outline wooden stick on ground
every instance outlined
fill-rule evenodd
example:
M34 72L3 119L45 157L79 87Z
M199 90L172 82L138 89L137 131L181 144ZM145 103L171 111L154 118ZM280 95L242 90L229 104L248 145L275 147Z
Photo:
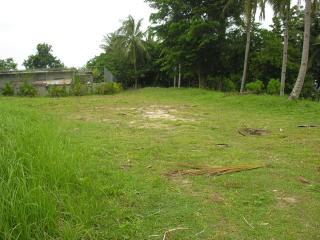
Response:
M171 229L165 232L163 238L163 240L168 240L169 238L169 234L176 231L181 230L188 230L188 228L180 227L172 229Z
M246 224L252 228L253 230L254 228L252 225L252 223L251 225L243 215L243 218Z

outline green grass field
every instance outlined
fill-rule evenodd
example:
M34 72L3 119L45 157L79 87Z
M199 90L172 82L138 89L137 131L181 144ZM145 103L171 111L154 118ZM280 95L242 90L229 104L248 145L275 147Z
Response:
M307 101L289 102L285 98L249 95L241 96L194 89L145 89L136 91L128 91L112 96L93 96L52 99L48 98L0 98L0 239L163 239L164 233L170 229L187 228L170 233L171 239L320 239L320 104ZM186 167L181 165L200 166L236 166L245 164L268 164L265 168L218 176L179 176L171 177L166 174ZM267 134L262 136L243 136L237 131L244 127L268 130ZM298 125L317 125L317 128L298 128Z

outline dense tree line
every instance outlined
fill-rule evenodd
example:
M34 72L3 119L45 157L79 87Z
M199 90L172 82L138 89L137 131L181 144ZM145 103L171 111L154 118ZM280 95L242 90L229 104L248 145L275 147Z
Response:
M300 96L310 98L315 94L314 81L320 79L320 23L319 2L315 0L304 0L304 5L297 5L296 1L284 0L146 0L155 11L150 17L151 25L146 32L141 29L142 20L136 21L133 17L129 16L118 30L105 36L101 47L103 52L87 62L86 67L93 70L95 82L104 82L104 67L112 72L116 80L126 88L151 86L172 87L191 87L208 88L223 91L251 91L260 92L267 89L269 85L281 95L288 94L290 99L296 99ZM47 68L59 68L64 67L63 63L52 54L52 46L43 43L37 45L37 52L26 59L23 63L26 69ZM273 23L268 29L262 28L260 24L255 21L258 14L263 21L265 15L264 10L267 4L271 4L274 14ZM0 70L14 70L17 66L12 59L0 60Z
M298 98L301 90L301 95L308 98L312 95L314 79L319 79L320 52L319 37L319 12L317 8L318 1L306 0L304 6L300 6L288 0L279 1L271 0L219 0L215 1L207 0L147 0L156 11L151 17L152 26L145 32L141 32L141 21L136 22L131 16L123 22L123 26L117 31L106 36L102 47L104 52L88 62L87 66L95 69L98 82L101 78L103 67L107 67L125 87L151 86L178 87L200 87L226 91L232 91L237 89L243 92L247 83L261 80L266 88L271 79L277 79L279 83L279 94L290 94L292 99ZM263 28L254 20L257 13L263 20L266 1L274 8L273 25L268 29Z

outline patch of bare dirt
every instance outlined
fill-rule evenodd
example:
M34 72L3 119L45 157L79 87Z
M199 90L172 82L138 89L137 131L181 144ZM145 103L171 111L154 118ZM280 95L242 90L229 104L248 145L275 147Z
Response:
M219 193L215 192L210 195L210 200L216 203L224 203L225 200L224 199Z
M157 109L153 110L149 110L145 111L144 110L143 117L151 119L160 119L176 121L177 120L176 116L173 115L169 113L169 111L162 109Z
M291 206L295 205L299 203L299 199L297 197L288 195L280 191L280 192L277 190L273 190L276 196L276 198L278 201L278 207L283 208L290 206Z
M143 117L147 119L156 120L161 120L178 121L176 120L185 121L195 121L194 119L190 119L181 117L182 116L177 116L178 112L178 110L169 106L163 105L152 105L147 107L138 109L142 114Z
M284 197L279 199L285 202L285 203L292 204L298 203L298 200L294 197Z
M180 177L174 177L176 178L172 178L171 180L180 186L185 187L191 188L190 187L192 186L191 182L187 179Z

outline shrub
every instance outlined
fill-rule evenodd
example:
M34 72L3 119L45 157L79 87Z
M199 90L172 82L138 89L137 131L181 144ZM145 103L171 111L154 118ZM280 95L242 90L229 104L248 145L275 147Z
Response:
M48 96L53 97L64 97L68 95L68 93L66 87L67 86L50 86L48 90Z
M262 81L261 80L257 80L254 82L248 83L246 86L247 90L252 93L259 94L261 94L262 93L264 89L264 85Z
M11 82L6 82L6 83L1 92L2 92L2 95L7 96L13 96L14 94L14 89Z
M88 94L88 89L86 85L81 83L80 77L78 76L74 76L71 86L71 94L75 96L82 96Z
M300 97L306 99L310 98L311 99L317 99L318 91L315 89L314 80L311 75L307 75L305 79L304 85L302 90L301 95Z
M281 87L280 81L277 79L270 79L269 83L268 81L267 92L268 94L275 95L279 94L280 90L280 85Z
M232 92L236 91L236 86L232 80L230 79L224 79L223 86L223 91L226 92Z
M26 81L25 80L21 86L20 86L19 90L19 94L20 96L24 96L33 97L37 95L37 91L35 87Z
M96 91L97 94L106 95L110 94L114 94L118 93L122 91L122 87L121 84L113 82L108 82L106 83L102 83L97 86Z

